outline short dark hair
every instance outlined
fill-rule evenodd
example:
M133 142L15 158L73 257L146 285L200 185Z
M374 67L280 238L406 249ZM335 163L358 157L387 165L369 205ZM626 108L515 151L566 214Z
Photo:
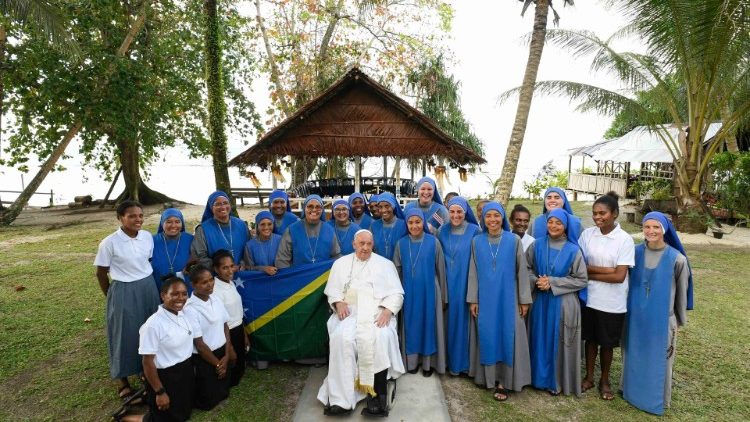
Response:
M196 279L200 275L205 272L212 274L210 270L202 264L198 263L196 263L189 267L188 272L189 270L189 276L191 280Z
M606 194L600 197L595 200L594 205L598 204L602 204L608 208L610 212L615 213L619 216L619 195L613 191L611 191Z
M234 261L233 255L231 252L225 249L219 249L212 257L213 266L216 267L220 265L222 260L225 258L230 258Z
M124 216L127 209L133 207L137 207L143 210L143 208L142 204L137 201L131 200L125 200L118 205L116 209L117 216L120 217Z
M519 212L523 212L528 214L530 218L531 216L531 212L524 205L520 204L516 204L512 210L510 214L509 220L513 221L515 213Z
M170 287L175 284L180 283L184 284L186 286L184 280L173 275L166 278L163 282L161 286L160 292L163 293L167 293Z

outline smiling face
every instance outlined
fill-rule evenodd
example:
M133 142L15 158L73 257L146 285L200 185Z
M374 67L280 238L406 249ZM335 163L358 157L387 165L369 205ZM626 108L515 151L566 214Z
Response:
M355 218L359 218L364 212L364 206L365 208L364 200L361 198L355 198L351 203L351 212L354 217Z
M495 210L490 210L485 214L484 219L485 226L490 234L494 235L498 234L502 231L503 221L503 217L501 213Z
M197 277L193 277L191 280L192 285L194 289L194 293L198 294L199 296L206 297L213 293L214 287L214 279L212 275L209 271L201 271Z
M181 232L182 226L182 221L177 217L173 216L168 218L167 218L162 227L164 232L167 236L172 237L177 236Z
M380 208L379 203L374 202L370 202L368 205L371 214L373 218L377 219L382 217L380 212Z
M386 222L391 222L394 217L394 211L392 206L389 202L383 201L378 203L380 217Z
M266 239L270 238L273 230L274 223L270 219L264 218L259 223L257 229L259 234L261 238Z
M320 221L323 210L322 205L318 201L314 200L309 201L305 207L305 218L308 223L316 223Z
M664 233L661 224L657 220L649 219L644 222L642 228L644 234L644 238L648 245L657 248L664 245Z
M231 209L231 205L227 197L221 196L216 199L212 205L212 213L215 219L221 222L228 222L229 220Z
M334 218L336 222L340 224L346 224L349 220L349 210L346 206L342 204L335 207L333 211Z
M608 229L610 230L614 227L617 214L611 211L606 205L601 203L593 204L592 211L592 218L596 226L602 229Z
M563 207L564 201L560 195L556 192L551 192L547 194L544 200L547 211L551 211L551 210Z
M284 216L287 210L287 203L285 199L281 198L277 198L272 201L270 208L271 213L276 217L280 218Z
M513 212L513 216L511 220L512 230L518 233L523 233L527 231L530 221L530 214L526 212L522 211L518 211L514 213Z
M423 206L429 205L432 202L434 194L434 190L432 186L429 182L425 182L421 184L418 190L418 196L419 204Z
M553 239L557 239L564 235L565 227L559 218L552 217L547 220L547 229L549 236Z
M230 257L225 257L221 259L218 265L214 266L214 270L219 278L226 281L232 280L234 277L234 260Z
M368 231L364 231L357 234L354 239L352 244L356 255L358 259L363 261L369 259L371 255L373 247L373 239L372 234Z
M167 291L160 294L162 300L166 309L176 313L182 310L188 298L188 293L185 284L181 282L175 282L170 285Z
M126 208L122 216L118 216L118 220L120 221L123 231L130 235L136 235L141 228L144 221L144 216L142 208L137 206L131 206L133 207Z
M407 228L410 235L416 237L421 235L424 231L424 224L423 219L417 216L410 216L407 221Z
M464 209L459 205L455 204L450 206L448 210L449 214L450 221L452 226L460 226L465 219L465 214Z

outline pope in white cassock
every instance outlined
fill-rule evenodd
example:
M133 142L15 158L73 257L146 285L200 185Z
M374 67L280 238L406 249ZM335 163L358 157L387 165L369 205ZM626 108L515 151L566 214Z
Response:
M325 293L334 312L327 324L330 340L329 372L316 397L326 406L324 413L331 416L345 415L351 412L360 400L368 398L367 405L362 413L374 416L387 416L387 379L400 377L405 370L399 349L395 314L402 308L404 292L396 268L390 260L372 253L373 237L369 230L360 230L355 235L353 243L355 252L344 256L335 261L331 269Z

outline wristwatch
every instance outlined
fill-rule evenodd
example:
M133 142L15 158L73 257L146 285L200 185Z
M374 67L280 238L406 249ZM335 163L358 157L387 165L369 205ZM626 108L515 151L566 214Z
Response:
M162 386L161 388L155 391L155 395L161 395L166 393L166 389Z

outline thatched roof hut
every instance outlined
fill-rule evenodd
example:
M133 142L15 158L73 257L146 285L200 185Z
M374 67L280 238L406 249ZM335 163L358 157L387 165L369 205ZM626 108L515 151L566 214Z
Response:
M321 94L268 132L254 145L231 160L229 165L256 165L266 168L281 157L373 157L386 156L412 158L440 157L457 166L486 163L483 158L453 139L422 113L355 67Z

